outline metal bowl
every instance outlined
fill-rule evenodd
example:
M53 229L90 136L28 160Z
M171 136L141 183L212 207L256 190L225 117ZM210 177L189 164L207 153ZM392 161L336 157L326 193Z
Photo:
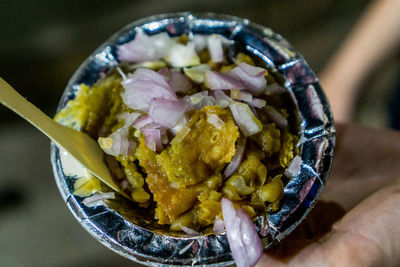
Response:
M258 217L256 223L259 234L266 249L281 240L296 228L312 208L325 186L332 162L335 142L335 128L330 107L315 75L301 55L284 39L270 29L250 22L249 20L226 15L212 14L175 13L158 15L136 21L126 26L111 37L87 58L71 78L59 103L58 110L64 107L68 101L74 98L78 86L83 83L91 86L109 70L114 68L119 64L116 54L116 46L132 40L139 28L150 35L161 32L167 32L171 36L218 33L235 42L235 49L245 50L260 59L268 70L281 79L284 83L295 120L292 122L299 135L299 154L302 160L300 171L286 185L279 210ZM193 237L173 236L162 230L150 226L145 215L139 211L135 211L132 205L122 198L118 198L105 206L87 207L82 203L83 199L73 195L73 185L76 179L85 175L85 169L52 143L51 148L51 160L57 185L66 204L80 224L93 236L103 244L118 253L134 261L151 266L168 265L197 265L221 266L233 264L230 248L225 234L212 234Z

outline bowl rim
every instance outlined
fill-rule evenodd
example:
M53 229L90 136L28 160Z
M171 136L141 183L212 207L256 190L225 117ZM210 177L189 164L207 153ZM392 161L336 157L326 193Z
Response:
M203 20L203 23L220 22L223 28L224 23L231 22L232 33L239 34L245 29L256 35L279 51L279 60L283 60L285 56L289 59L276 65L274 55L262 55L270 60L269 64L271 69L281 73L285 78L285 86L297 106L299 114L302 120L299 126L302 152L308 149L313 152L304 159L301 170L293 180L302 178L300 182L292 184L290 188L285 187L285 195L291 195L288 206L295 210L286 209L284 215L273 214L267 218L258 218L256 225L262 238L265 249L280 241L297 227L310 211L324 189L333 159L335 140L335 128L332 113L328 102L319 84L316 76L309 67L303 57L282 37L268 28L252 22L246 19L224 14L208 13L177 12L155 15L136 20L123 27L115 33L90 54L76 70L69 81L62 95L57 108L57 113L71 98L76 88L85 78L83 74L92 71L91 64L99 70L104 64L112 68L119 64L113 49L121 41L121 37L126 36L132 38L137 28L162 21L170 23L174 22L191 24ZM147 265L166 265L185 264L192 265L193 256L185 263L181 260L176 262L172 259L169 264L163 263L161 259L151 255L143 255L131 247L127 247L97 225L93 216L105 217L110 216L113 211L104 209L94 210L91 214L87 214L87 209L83 205L72 193L62 166L61 151L53 142L51 148L51 161L56 182L64 201L74 216L90 234L107 247L121 255L140 263ZM226 253L221 257L216 256L217 260L221 258L222 262L205 261L198 260L197 264L204 264L211 266L229 265L233 263L227 243L225 234L214 236ZM171 236L163 237L167 240L187 244L191 242L205 242L203 237L178 238ZM142 232L150 231L125 220L121 215L114 212L118 222ZM300 202L297 195L305 186L309 186L309 190ZM284 231L280 231L279 223L284 217L286 224ZM316 97L319 102L314 103L311 97ZM298 75L302 70L307 75ZM304 177L300 177L301 172L305 172ZM301 206L308 200L306 207ZM154 32L160 29L155 27ZM151 232L154 236L159 234ZM102 218L106 220L111 218ZM262 233L265 229L266 233Z

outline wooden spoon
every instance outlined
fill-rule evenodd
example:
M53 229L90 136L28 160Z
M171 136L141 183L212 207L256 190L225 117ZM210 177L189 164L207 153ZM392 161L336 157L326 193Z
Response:
M84 133L64 126L56 122L45 114L15 91L11 86L0 77L0 102L37 128L59 146L63 148L77 160L95 176L114 190L128 198L127 194L120 189L114 181L106 165L103 160L103 152L96 141Z

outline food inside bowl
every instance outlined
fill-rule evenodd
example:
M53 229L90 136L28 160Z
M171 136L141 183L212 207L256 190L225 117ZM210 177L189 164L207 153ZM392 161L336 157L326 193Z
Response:
M253 219L269 210L276 210L283 195L284 185L290 177L292 162L297 162L297 139L285 95L285 89L276 77L266 69L261 60L242 52L228 54L228 49L235 44L220 35L199 35L171 37L166 33L160 33L149 36L142 31L138 31L134 40L116 47L120 65L106 74L91 87L81 83L75 97L56 115L56 120L66 125L80 129L96 139L105 153L105 159L114 178L135 204L151 213L156 224L168 226L171 231L181 231L191 234L198 232L221 232L220 223L222 218L221 199L229 199L236 208L241 207L249 217Z

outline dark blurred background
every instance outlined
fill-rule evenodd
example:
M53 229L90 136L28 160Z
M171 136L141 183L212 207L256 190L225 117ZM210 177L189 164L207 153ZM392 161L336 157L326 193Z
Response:
M99 0L95 1L73 0L52 1L42 0L0 0L0 76L16 88L20 93L50 116L54 115L58 101L69 78L74 71L89 54L112 34L123 26L136 19L159 13L185 11L226 13L246 18L271 28L285 37L303 54L316 73L321 71L329 58L337 48L370 0L310 0L296 1L288 0L270 1L208 0L130 1L126 0L116 1ZM75 220L64 204L53 179L49 156L49 141L34 128L0 105L0 266L126 266L132 263L105 248L87 233ZM387 126L386 100L396 81L395 76L400 70L398 59L389 62L373 75L367 84L368 88L360 97L354 121L373 126Z

